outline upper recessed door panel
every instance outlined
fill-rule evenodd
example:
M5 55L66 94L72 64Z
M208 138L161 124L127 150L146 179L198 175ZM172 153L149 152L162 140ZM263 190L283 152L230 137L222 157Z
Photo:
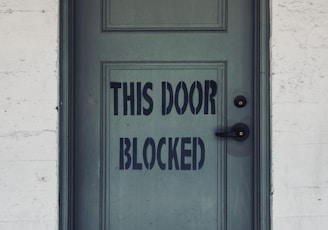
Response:
M226 19L225 0L103 0L104 7L103 14L103 31L131 30L133 31L140 30L144 31L151 30L162 30L166 31L183 30L207 30L224 31L226 28Z

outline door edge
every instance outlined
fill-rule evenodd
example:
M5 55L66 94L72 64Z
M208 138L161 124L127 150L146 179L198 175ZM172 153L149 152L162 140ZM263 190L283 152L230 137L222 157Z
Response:
M255 7L255 30L254 49L255 59L254 74L255 104L254 118L255 142L254 173L255 177L254 200L255 214L254 225L256 230L270 230L271 226L271 136L270 109L271 105L270 96L270 51L269 47L270 33L270 0L256 0ZM74 0L59 0L60 13L59 18L60 22L59 35L59 68L60 72L59 81L59 172L59 206L58 210L59 224L59 230L73 230L73 142L73 137L74 93L74 25Z
M58 230L73 230L73 151L73 131L74 97L74 78L74 55L74 29L73 25L74 19L74 0L59 0L59 79L59 140L59 164L58 168L59 184L59 195L58 199L59 203L58 214Z
M256 230L271 230L271 122L270 118L271 108L271 99L270 95L271 91L270 84L270 6L270 0L256 0L255 9L255 31L254 48L255 60L254 71L255 75L254 84L255 93L254 100L254 157L254 176L255 186L254 200L255 214L254 225Z

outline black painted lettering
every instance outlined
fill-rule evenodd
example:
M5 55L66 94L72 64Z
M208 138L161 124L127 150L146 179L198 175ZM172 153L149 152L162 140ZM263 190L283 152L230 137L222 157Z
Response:
M184 114L186 110L188 103L188 90L186 85L184 81L183 83L181 80L177 86L175 94L175 104L176 110L178 114ZM180 108L179 102L181 98L182 98L182 102L183 102L181 107ZM178 94L180 94L181 88L183 93L182 97Z
M191 142L191 138L188 138L185 137L181 138L181 160L180 158L181 164L181 170L190 170L191 168L191 167L190 163L186 163L186 158L192 157L191 156L191 150L187 148L186 144L187 145L189 145Z
M210 96L209 100L210 98L211 108L211 114L216 114L216 109L215 109L216 107L215 98L217 94L217 85L215 81L211 80L210 83L211 92Z
M197 161L196 163L197 159L197 137L194 137L192 143L193 147L192 148L192 169L195 170L197 169Z
M152 83L148 82L147 82L144 87L143 90L143 98L148 102L149 106L148 108L143 107L143 113L144 115L148 115L152 113L153 109L153 100L149 94L148 95L148 90L152 90Z
M209 81L207 80L205 81L205 85L204 100L204 114L208 114L208 109L209 93Z
M144 144L143 151L143 156L145 167L150 170L152 169L155 163L156 157L156 148L154 140L151 138L147 138ZM150 147L151 151L150 158L151 158L150 163L148 159L149 154L147 152L148 147Z
M120 87L121 89L121 83L117 82L111 82L110 84L110 88L113 88L114 90L113 94L114 104L114 115L118 115L118 92Z
M208 114L209 110L209 105L211 108L211 114L215 114L216 113L215 104L215 99L217 92L217 85L215 81L211 80L206 80L205 83L205 101L204 110L204 114Z
M205 160L205 146L203 141L199 136L198 138L198 144L200 148L200 159L198 165L198 170L199 170L203 167Z
M134 83L131 82L129 85L130 86L129 89L130 92L128 94L128 83L123 83L123 101L124 111L124 115L128 115L128 102L130 105L130 114L133 115L134 115L135 98L134 95Z
M133 160L132 169L135 170L142 170L142 164L140 163L138 163L138 158L137 160L138 153L137 155L138 150L137 149L137 138L133 138Z
M142 156L138 155L138 139L135 137L131 139L127 138L120 138L119 163L119 170L141 170L144 168L152 170L157 162L159 169L164 170L199 170L203 168L205 160L205 145L203 141L200 137L185 137L167 138L163 137L159 139L158 143L151 137L146 138L141 149ZM163 157L163 153L168 153L167 157L168 161L165 163L165 157ZM138 163L138 157L140 158L144 159Z
M129 169L129 168L131 164L131 156L129 152L131 145L131 143L129 139L127 138L120 138L120 158L119 169L122 170L126 169L125 170ZM124 158L126 158L125 164L124 162Z
M170 113L172 109L173 105L173 89L171 84L167 82L162 82L162 115L166 115ZM167 97L166 93L168 92L168 97ZM166 100L168 99L168 103Z
M179 170L179 165L177 155L177 146L179 139L180 138L175 138L174 141L174 143L171 142L173 142L173 138L169 138L168 156L168 169L171 170L172 170L172 165L174 160L175 169L178 170Z
M166 165L163 163L161 154L162 152L162 148L164 144L165 146L166 142L166 140L163 136L159 141L157 148L157 157L158 165L161 170L165 170L166 169Z
M189 100L191 112L194 114L198 114L200 111L202 106L203 100L203 91L201 83L198 81L195 82L194 81L191 87L189 95ZM195 95L195 90L197 87L198 95L198 102L196 108L194 103Z
M141 82L137 82L137 88L136 92L137 96L136 108L137 106L136 111L137 109L136 113L137 115L141 115L141 110L142 106L141 105L142 97Z

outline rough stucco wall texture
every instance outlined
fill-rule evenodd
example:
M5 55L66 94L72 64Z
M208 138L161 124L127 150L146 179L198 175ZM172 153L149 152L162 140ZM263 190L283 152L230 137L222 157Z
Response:
M273 230L328 230L328 123L327 119L328 109L328 0L272 0L272 41L271 46L272 64L272 163L273 205L272 209L273 219Z
M56 109L58 90L58 0L0 0L0 117L0 229L5 230L46 230L57 229L58 190L57 173L58 152L57 143L57 113Z

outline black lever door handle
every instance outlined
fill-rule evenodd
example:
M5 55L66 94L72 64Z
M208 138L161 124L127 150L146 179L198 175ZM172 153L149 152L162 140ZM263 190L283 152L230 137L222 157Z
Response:
M238 123L233 126L232 125L231 131L227 132L217 132L215 133L217 137L231 137L238 141L243 141L247 139L249 135L249 129L247 125L243 123Z

